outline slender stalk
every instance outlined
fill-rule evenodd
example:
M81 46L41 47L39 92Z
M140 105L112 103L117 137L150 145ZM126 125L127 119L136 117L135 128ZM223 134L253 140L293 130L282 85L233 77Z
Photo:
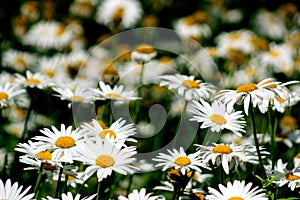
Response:
M64 186L64 193L67 193L68 191L68 181L69 177L66 173L65 175L65 179Z
M142 95L142 91L141 87L143 83L144 66L146 64L142 63L141 66L141 71L139 79L138 92L138 97L141 97ZM141 100L136 100L136 110L135 117L134 121L137 122L139 119L139 115L141 108Z
M129 182L126 193L128 195L130 193L131 187L133 180L133 175L129 175Z
M266 174L263 163L262 164L262 159L259 147L259 142L257 137L256 126L254 116L254 110L252 104L252 102L250 102L249 112L251 119L252 123L253 135L255 144L258 157L260 166L261 169L263 174L263 178L266 179Z
M61 164L63 165L60 169L58 178L55 194L55 198L60 198L60 189L62 180L61 180L63 172L64 163Z
M269 127L269 131L271 142L271 157L272 165L272 169L274 169L275 163L275 137L273 129L272 122L271 110L268 110L268 119Z
M101 197L101 189L100 191L101 185L101 181L98 181L97 188L97 195L96 200L100 200L101 199L100 195Z
M40 167L38 175L34 189L35 197L36 199L37 197L37 191L39 188L40 183L43 171L43 164L44 166L43 162Z

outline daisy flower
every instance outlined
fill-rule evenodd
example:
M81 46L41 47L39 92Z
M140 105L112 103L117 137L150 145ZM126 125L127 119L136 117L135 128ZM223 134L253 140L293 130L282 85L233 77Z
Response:
M131 146L131 147L120 148L109 140L104 140L104 142L99 140L93 141L87 139L78 146L76 160L80 161L89 166L85 170L85 175L84 180L86 180L95 173L97 173L98 182L107 177L111 175L113 171L125 175L134 173L134 171L138 169L130 163L134 163L136 152L135 147Z
M150 45L146 44L142 44L138 46L131 52L131 59L139 63L144 63L148 62L157 55L157 53L154 48Z
M52 81L48 76L38 72L36 73L32 73L31 71L27 70L26 73L26 75L24 76L20 74L16 74L16 83L24 87L35 88L43 89L54 86L54 84Z
M50 151L52 151L53 160L72 163L74 154L76 154L77 144L78 146L79 141L82 137L78 130L80 129L78 129L72 130L72 126L67 127L63 124L61 124L61 128L59 131L56 127L52 126L51 125L52 131L50 129L46 128L45 129L39 131L44 135L42 136L37 136L33 137L33 139L44 143L39 147L46 149Z
M158 196L152 196L152 193L147 193L145 188L141 188L140 190L135 189L131 192L133 193L128 194L128 197L122 196L123 195L118 196L118 200L165 200L165 199L162 195Z
M209 193L206 197L207 200L231 200L236 199L255 200L268 200L268 198L263 189L259 189L258 185L257 187L251 188L253 184L254 183L250 182L246 184L244 180L241 181L235 180L233 182L227 182L227 186L225 186L221 184L219 184L219 188L220 192L212 187L208 187Z
M201 80L195 80L195 76L189 76L178 74L174 75L167 75L161 76L161 79L160 86L166 86L171 90L176 90L178 94L182 96L187 100L197 99L202 98L207 99L211 99L215 92L215 88L212 84L206 83L201 82Z
M6 50L8 51L3 52L2 59L2 65L5 67L7 67L15 70L19 72L23 72L27 69L34 66L36 63L37 57L29 53L16 50L12 49Z
M287 167L286 167L288 163L283 163L281 159L279 159L276 164L274 168L274 170L269 170L271 173L271 177L279 176L277 179L273 181L274 183L278 184L279 187L281 187L287 184L289 188L293 191L296 189L294 188L299 188L300 186L300 168L296 166L291 170L287 169Z
M72 40L74 37L72 31L68 30L65 26L65 25L57 21L40 21L32 26L28 32L23 36L23 42L25 45L29 45L35 47L36 47L41 50L45 50L52 49L61 50L69 45Z
M4 183L0 178L0 199L11 200L32 200L35 194L34 193L28 194L29 190L30 190L31 186L27 187L26 189L22 191L23 187L22 185L20 186L19 187L18 182L16 182L12 184L10 179L9 179Z
M267 87L275 83L272 82L272 78L268 78L270 79L265 79L256 84L252 83L244 84L240 85L236 90L231 90L227 89L221 90L218 93L215 97L215 99L219 100L227 105L227 109L229 113L230 112L232 111L235 104L244 104L244 111L247 116L248 114L250 103L251 103L254 109L257 106L261 112L261 113L265 113L268 109L270 102L271 96L272 98L273 92Z
M213 143L213 145L212 146L208 146L200 145L196 144L195 146L198 146L198 152L199 156L202 160L203 163L209 165L210 161L212 163L211 164L217 167L221 164L226 174L229 174L229 170L231 170L234 166L235 170L236 170L238 166L242 167L242 169L245 169L244 163L248 162L249 163L257 164L258 163L258 159L255 146L245 145L235 145L234 143L230 144L219 144ZM260 152L263 154L267 154L267 152L263 151ZM263 148L259 149L263 150Z
M112 89L111 86L106 84L102 81L99 81L99 89L90 89L90 93L91 91L94 95L96 99L105 100L114 100L120 102L134 100L141 99L138 97L134 96L134 91L124 91L124 86L122 85L119 86L115 85Z
M90 200L94 199L94 197L98 194L94 194L88 197L81 198L81 194L76 194L76 196L72 196L74 195L70 192L66 193L62 193L61 198L62 199L54 198L53 198L49 196L46 197L48 198L42 198L42 200Z
M97 9L96 14L96 22L103 24L107 26L112 29L117 27L123 29L125 29L133 27L138 21L141 17L143 12L142 7L139 1L133 0L116 0L112 1L110 0L106 0L101 3Z
M24 89L20 89L18 86L18 85L11 83L7 82L3 84L0 84L0 108L7 107L10 103L12 101L16 100L16 97L26 92Z
M134 124L125 124L126 120L119 118L118 120L113 123L110 127L105 128L98 120L94 119L93 118L91 123L84 123L81 127L80 132L87 137L97 137L97 138L102 140L103 142L106 138L110 138L118 144L122 144L123 147L126 140L127 141L135 142L137 141L129 137L134 135L136 134L136 130L134 126Z
M241 131L242 133L246 132L245 128L246 122L243 118L243 116L242 111L233 112L235 111L227 112L226 110L226 106L225 104L221 102L216 100L210 105L206 102L201 99L200 98L200 102L195 101L194 100L192 105L193 107L194 108L190 111L195 115L189 120L194 121L202 122L202 124L200 128L205 128L210 127L211 131L216 132L218 132L224 129L226 129L232 132L241 137L242 137Z
M59 97L60 97L61 100L65 100L71 102L67 105L70 107L73 102L89 103L92 104L95 102L94 94L93 96L89 91L89 89L87 86L83 85L75 84L77 85L70 85L66 84L58 87L53 87L53 90L57 93L52 95Z
M155 161L159 163L155 165L155 167L159 167L163 166L162 170L164 171L170 168L180 169L180 172L184 175L192 169L196 171L203 171L199 168L201 167L209 169L206 165L203 164L203 161L199 155L195 153L188 154L184 151L183 147L180 147L179 151L175 149L172 151L168 149L167 152L168 150L169 155L164 153L158 153L160 154L151 160Z

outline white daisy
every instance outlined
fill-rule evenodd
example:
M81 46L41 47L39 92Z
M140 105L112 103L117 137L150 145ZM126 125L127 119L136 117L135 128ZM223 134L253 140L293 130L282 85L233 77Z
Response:
M48 76L38 72L36 73L30 72L32 71L27 70L26 73L26 75L24 76L20 74L16 74L16 83L22 86L22 87L37 88L42 89L54 86L54 84L50 78Z
M16 100L17 100L17 96L18 96L26 92L24 89L19 88L17 84L14 84L12 83L7 82L3 84L0 84L0 108L6 107L12 102Z
M164 171L170 168L180 169L181 173L184 175L192 169L196 171L202 171L200 167L206 168L210 169L204 164L203 165L203 161L200 156L196 153L187 154L184 150L183 147L180 147L179 151L175 149L172 150L174 151L168 150L170 149L167 150L170 155L163 153L158 153L160 154L151 160L155 161L159 163L154 166L157 167L163 167L162 170Z
M111 86L106 84L102 81L99 81L99 84L100 88L98 89L92 89L90 90L94 95L96 99L105 100L114 100L120 102L140 99L139 97L134 96L134 91L124 91L124 86L122 85L119 86L115 85L112 89Z
M123 195L118 196L118 200L165 200L165 199L162 195L158 196L152 196L152 193L147 193L145 188L141 188L140 190L135 189L131 192L133 193L128 194L128 197L121 196Z
M6 67L16 70L18 72L24 72L26 69L31 68L36 65L36 61L37 57L32 54L26 52L22 52L14 49L10 49L4 52L3 51L2 60L2 64L5 68Z
M42 200L90 200L94 199L94 197L98 194L94 194L88 197L81 198L81 194L76 194L76 196L72 196L74 195L70 192L66 193L62 193L61 198L62 199L54 198L53 198L49 196L46 197L48 198L42 198Z
M245 84L240 85L236 90L231 90L227 89L221 90L218 93L215 97L215 99L219 100L224 103L227 104L227 109L230 113L232 111L235 104L244 104L244 111L247 116L248 114L250 103L251 103L254 109L257 106L261 112L261 113L265 113L268 109L270 102L271 96L272 98L273 93L268 86L269 86L275 83L272 82L272 78L268 78L270 79L265 79L256 84L251 83Z
M244 133L246 132L245 128L246 122L243 118L243 116L242 111L238 111L234 112L235 111L227 112L226 109L226 105L223 103L219 101L215 100L211 105L201 99L200 98L200 102L194 101L193 102L193 109L190 111L195 115L189 120L193 121L197 121L202 123L201 127L199 128L205 128L210 127L210 129L214 132L219 132L223 130L224 129L231 131L237 135L241 137L243 135L240 133Z
M245 168L244 164L247 162L248 163L258 164L258 159L255 146L245 145L235 145L234 143L228 144L219 144L213 143L213 145L212 146L208 146L200 145L196 144L195 146L198 146L198 153L201 158L203 163L208 165L211 161L212 165L217 167L222 164L222 166L226 174L229 174L229 170L230 170L235 167L235 171L239 165L242 169L246 169ZM263 151L260 152L263 154L267 154L267 152ZM263 150L263 148L259 149Z
M281 159L279 159L276 164L274 168L274 170L270 170L271 174L270 173L271 177L280 176L273 182L277 184L278 184L279 187L281 187L287 184L289 188L293 191L296 189L294 188L299 188L300 186L300 169L299 167L295 167L291 170L287 169L287 164L289 163L283 163Z
M150 45L146 44L142 44L138 46L131 52L131 59L136 62L140 63L144 63L148 62L157 55L157 53L155 49Z
M63 48L67 47L70 43L74 37L72 31L68 30L65 26L65 25L57 21L39 21L39 22L33 25L30 29L23 37L23 43L26 45L30 45L39 49L40 50L46 50L50 49L63 50Z
M196 78L193 76L189 76L178 74L174 75L167 75L161 76L161 79L160 86L166 86L171 90L175 90L179 93L178 94L182 96L187 100L202 98L207 99L207 100L211 99L215 92L215 88L212 84L208 83L204 83L200 80L193 80Z
M61 127L59 131L55 126L51 126L52 130L45 128L39 131L44 135L42 136L36 136L31 138L40 142L45 142L39 147L46 149L50 151L52 151L53 160L72 163L73 161L74 154L76 154L77 144L78 146L79 141L82 137L78 130L80 129L78 129L72 130L72 126L68 126L67 129L64 124L61 124Z
M139 1L133 0L106 0L101 3L101 5L97 8L96 17L96 22L103 24L107 26L112 29L116 27L123 29L125 29L133 27L138 21L141 17L143 12L142 7Z
M103 127L102 123L99 123L99 121L93 118L91 123L85 123L82 125L80 130L81 134L86 136L87 137L97 137L97 138L102 140L103 142L106 138L110 138L118 144L122 144L122 146L125 146L124 142L128 141L135 142L137 141L131 138L130 137L136 134L136 130L134 126L134 124L126 124L126 120L119 118L118 120L113 123L112 123L110 127L104 128Z
M241 181L235 180L233 182L227 182L227 186L226 187L221 184L219 184L219 188L220 192L212 187L208 187L209 193L206 197L207 200L231 200L235 199L256 200L268 200L268 196L266 195L264 190L259 188L258 186L251 188L253 184L254 183L250 182L246 184L244 180Z
M26 189L22 191L23 187L22 185L20 186L19 187L18 182L16 182L12 184L10 179L6 179L8 180L4 183L0 178L0 199L11 200L32 200L35 194L34 193L28 194L29 190L30 190L31 186L27 187Z
M134 173L137 168L131 164L135 161L134 155L135 157L136 153L135 147L131 146L131 147L120 148L109 140L104 140L104 142L99 140L93 141L87 139L78 146L76 160L80 161L89 166L85 170L85 175L84 180L86 180L92 175L96 172L97 174L98 181L103 181L101 180L111 175L113 171L125 175Z

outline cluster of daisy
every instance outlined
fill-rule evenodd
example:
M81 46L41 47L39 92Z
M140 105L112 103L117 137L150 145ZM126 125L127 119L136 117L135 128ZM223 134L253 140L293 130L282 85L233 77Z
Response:
M299 127L300 75L300 8L293 2L278 3L270 7L266 1L255 2L251 5L246 2L214 0L202 2L195 1L183 2L171 0L74 0L69 2L24 0L18 4L19 9L11 18L3 20L12 22L1 31L1 39L0 96L0 199L85 200L115 199L124 200L202 199L214 200L289 199L298 198L300 194L300 131ZM0 7L1 19L8 14ZM188 12L182 13L182 7Z

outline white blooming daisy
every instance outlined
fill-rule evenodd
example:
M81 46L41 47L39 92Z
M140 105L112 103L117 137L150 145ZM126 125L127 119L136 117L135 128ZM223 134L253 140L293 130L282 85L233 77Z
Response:
M85 175L84 180L86 180L92 175L96 172L97 174L98 182L107 177L111 175L113 171L125 175L134 173L137 168L131 164L136 160L133 156L137 153L134 146L129 147L120 148L114 143L109 140L105 140L104 141L97 140L94 142L88 139L78 145L76 160L80 161L89 166L85 170Z
M0 178L0 199L9 200L32 200L35 194L34 193L28 194L29 190L30 190L31 186L27 187L24 191L22 191L23 187L22 185L20 186L19 187L18 182L16 182L12 184L10 179L9 179L4 183Z
M210 161L214 166L218 166L222 164L222 166L226 174L229 174L229 169L230 171L232 168L236 168L233 170L236 170L238 166L243 167L241 168L245 170L244 163L251 163L256 164L258 163L258 159L255 146L245 145L235 145L234 143L228 144L219 144L213 143L213 145L211 146L207 146L195 144L198 146L198 153L201 158L203 163L209 165ZM260 152L263 154L267 154L267 152L263 151ZM259 149L263 150L263 148Z
M155 49L150 45L146 44L142 44L138 46L131 52L131 59L136 62L140 63L144 63L148 62L157 55L157 53Z
M174 75L167 75L161 76L161 79L160 86L166 86L171 90L176 90L178 94L182 96L187 100L203 98L208 100L211 99L215 92L215 88L212 84L208 83L204 83L199 80L193 80L196 78L193 76L189 76L178 74Z
M151 160L155 161L159 163L154 166L157 167L163 167L162 170L164 171L170 168L180 169L181 173L184 175L192 169L196 171L202 171L200 167L207 168L209 169L203 162L202 158L196 153L187 154L181 146L179 150L173 149L173 151L169 150L170 149L167 150L170 155L163 153L158 153L160 154Z
M101 5L97 8L96 17L96 22L103 24L107 26L112 29L116 27L118 27L122 29L125 29L133 27L138 21L141 17L143 12L141 5L139 1L133 0L116 0L112 1L110 0L106 0L101 3Z
M232 184L232 182L227 182L227 186L222 186L224 185L220 184L219 185L220 192L212 187L208 187L209 193L206 197L207 200L268 200L268 198L263 189L259 189L258 185L257 187L251 188L253 184L254 183L250 182L246 184L244 180L242 181L234 180Z
M274 168L274 170L270 170L271 174L271 177L280 176L273 182L277 184L278 184L279 187L281 187L287 184L289 188L293 191L296 189L294 188L299 188L300 186L300 169L299 167L295 167L291 170L287 169L287 164L289 163L283 163L281 159L279 159L276 164Z
M76 154L77 144L78 146L79 141L82 137L78 130L80 129L78 129L72 130L72 126L68 126L67 129L64 124L61 124L61 128L59 131L56 127L52 126L51 125L52 130L45 128L39 131L44 135L42 136L37 136L33 137L33 139L44 143L41 147L50 151L52 151L53 160L72 163L74 154Z
M224 103L227 104L227 109L229 112L232 111L235 104L244 104L244 111L247 116L248 114L250 103L253 105L253 108L258 107L261 112L261 113L265 113L268 109L270 102L271 96L272 98L273 93L268 86L269 86L275 83L272 82L272 78L268 78L270 79L265 79L256 84L251 83L245 84L240 85L236 90L231 90L227 89L221 90L218 93L215 97L215 99L219 100Z
M242 111L238 111L234 112L235 111L227 112L226 109L226 105L223 103L219 101L215 100L211 105L201 99L200 98L200 102L194 101L193 102L193 109L190 111L195 115L189 120L194 121L202 122L202 124L200 128L205 128L210 127L210 129L214 132L218 132L223 130L224 129L230 130L231 131L237 135L241 137L243 135L240 133L244 133L246 132L245 128L246 122L243 118L243 116Z
M40 21L32 26L28 32L24 35L23 39L23 43L31 46L36 47L40 50L45 50L52 49L61 50L69 45L72 40L74 37L72 31L68 30L65 26L65 25L57 21Z
M134 126L134 124L125 124L126 120L119 118L118 120L111 124L111 126L106 128L103 128L102 123L99 123L99 121L93 118L91 123L84 123L81 127L81 128L80 132L87 137L97 137L97 138L102 140L103 142L106 138L110 138L118 144L122 144L122 146L124 146L126 141L136 142L137 141L129 137L134 135L136 134L136 130Z
M20 74L16 74L16 83L22 86L23 87L37 88L42 89L50 87L52 87L54 84L50 78L48 76L38 72L36 73L32 73L31 71L27 70L26 73L26 75L24 76Z
M98 89L92 89L90 90L94 95L96 99L107 100L114 100L120 102L134 100L141 99L138 97L134 96L134 91L124 91L124 86L122 85L119 86L115 85L112 89L111 86L106 84L102 81L99 81L99 84L100 88Z
M25 90L18 87L19 86L13 83L5 82L7 83L1 84L0 85L0 108L7 107L12 101L16 100L17 96L18 96L26 92Z
M128 194L128 197L121 196L123 195L118 196L118 200L165 200L165 199L162 195L158 196L152 196L152 193L147 193L145 188L141 188L140 190L135 189L131 192L133 193Z
M19 72L23 72L27 69L31 67L35 66L37 57L27 52L23 52L13 49L6 50L8 51L3 52L2 59L2 65L5 67L7 67L15 70Z
M42 198L42 200L90 200L94 199L94 197L98 194L94 194L88 197L81 198L81 194L76 194L76 196L72 196L74 195L70 192L66 193L62 193L61 198L62 199L54 198L53 198L49 196L46 197L48 198Z

